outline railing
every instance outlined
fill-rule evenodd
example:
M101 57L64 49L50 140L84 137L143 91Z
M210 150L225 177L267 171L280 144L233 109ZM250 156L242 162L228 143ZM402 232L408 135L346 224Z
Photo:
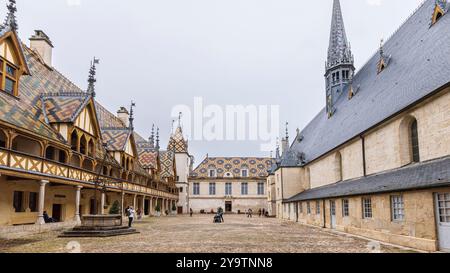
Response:
M21 171L30 172L51 176L61 179L66 179L92 185L97 177L96 173L62 163L16 151L0 148L0 167L2 166ZM100 180L105 184L107 188L118 190L130 191L144 193L157 196L175 199L179 198L176 195L138 184L118 178L100 175Z

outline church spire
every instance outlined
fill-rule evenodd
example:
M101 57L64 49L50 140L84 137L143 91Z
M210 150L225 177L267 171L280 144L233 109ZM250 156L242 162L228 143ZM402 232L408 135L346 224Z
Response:
M160 148L159 130L159 126L157 129L156 138L156 147L155 147L158 152Z
M347 39L340 2L339 0L334 0L333 7L328 54L326 65L326 71L325 75L326 85L326 95L327 113L330 118L335 113L335 103L337 100L339 95L343 93L345 86L349 84L352 80L355 69L354 66L354 59L352 54L350 45Z
M353 62L353 57L351 53L350 45L347 39L340 2L339 0L334 0L333 7L332 20L331 24L330 37L327 62L327 68L330 68L338 64L343 63Z

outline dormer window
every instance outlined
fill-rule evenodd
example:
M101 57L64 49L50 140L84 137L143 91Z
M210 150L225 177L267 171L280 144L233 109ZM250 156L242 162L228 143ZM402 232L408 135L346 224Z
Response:
M5 91L7 93L11 95L16 95L17 93L17 68L12 64L5 60L6 59L1 58L0 61L0 81L1 89Z
M445 14L446 6L447 5L446 0L437 0L433 14L431 25L433 25L439 21L444 15Z
M242 169L241 176L244 177L248 177L248 171L249 170L245 169L243 171Z
M209 177L216 177L216 170L212 169L210 169L209 172Z

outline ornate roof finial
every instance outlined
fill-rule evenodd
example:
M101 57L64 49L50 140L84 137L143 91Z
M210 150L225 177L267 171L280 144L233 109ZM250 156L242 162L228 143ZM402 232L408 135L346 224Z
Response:
M16 1L14 0L9 0L9 2L7 5L8 12L3 28L7 26L9 26L12 30L16 31L18 30L18 26L15 13L17 12Z
M384 57L384 47L383 49L384 43L384 39L382 38L380 42L380 46L379 51L381 57Z
M155 146L156 150L158 150L159 152L160 146L159 131L159 126L157 129L156 138L156 148Z
M289 132L288 125L289 127L289 122L286 122L286 139L288 142L289 138Z
M155 126L153 123L152 128L151 135L149 139L149 142L152 148L154 147L155 141Z
M94 57L93 61L91 61L91 66L89 72L88 82L88 86L87 93L91 95L93 97L95 97L96 93L95 92L95 84L97 80L96 79L96 64L99 64L100 60Z
M182 112L179 112L178 121L178 127L181 128L181 122L182 116Z
M132 100L131 102L129 118L129 127L131 131L134 131L134 109L133 109L136 105Z

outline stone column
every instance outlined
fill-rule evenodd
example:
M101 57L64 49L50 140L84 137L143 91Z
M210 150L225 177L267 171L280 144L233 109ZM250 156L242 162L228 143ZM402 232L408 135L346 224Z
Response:
M152 216L153 204L152 205L153 201L153 199L150 195L149 202L149 216Z
M125 193L121 193L121 205L120 203L121 215L124 216L125 214L124 207L124 203Z
M134 210L138 209L136 207L136 202L137 196L136 193L133 197L133 206Z
M46 180L41 180L40 182L39 201L38 199L39 204L38 209L38 218L36 224L41 225L45 224L45 221L43 215L44 211L45 199L45 191L46 185L50 182Z
M141 205L142 207L141 209L143 218L145 215L145 195L143 195L142 197L142 201Z
M105 208L105 199L106 197L104 192L102 192L101 195L100 213L100 215L104 215L105 213L104 206Z
M75 220L78 224L81 223L80 214L80 208L81 192L82 186L76 186L76 190L75 207Z

